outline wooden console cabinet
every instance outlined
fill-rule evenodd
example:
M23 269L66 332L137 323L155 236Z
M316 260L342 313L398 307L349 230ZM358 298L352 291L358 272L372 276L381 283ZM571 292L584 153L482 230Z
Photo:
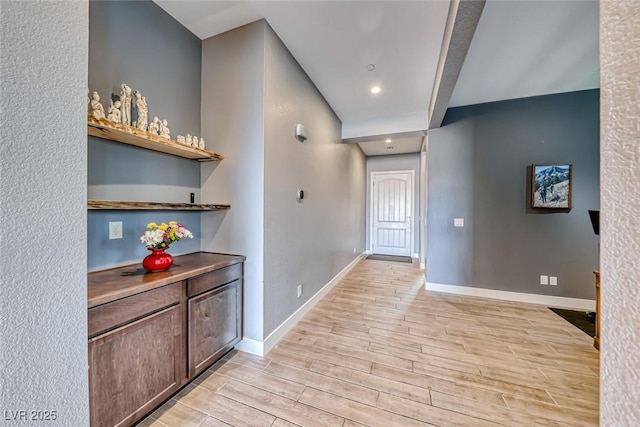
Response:
M137 265L89 274L89 292L88 305L90 414L92 427L131 426L218 360L242 339L243 263L245 257L201 252L177 257L174 266L166 272L147 273Z

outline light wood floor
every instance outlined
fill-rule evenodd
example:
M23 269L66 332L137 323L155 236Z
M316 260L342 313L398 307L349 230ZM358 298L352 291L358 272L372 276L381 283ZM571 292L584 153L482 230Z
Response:
M408 264L363 260L263 359L241 352L232 352L142 423L143 426L321 426L415 426L419 425L454 426L586 426L598 424L599 354L592 346L591 338L543 306L437 293L424 290L423 271Z

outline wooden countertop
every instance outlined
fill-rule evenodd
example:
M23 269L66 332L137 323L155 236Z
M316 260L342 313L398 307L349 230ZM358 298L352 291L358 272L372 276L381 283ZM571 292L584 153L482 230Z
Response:
M175 261L172 267L167 271L151 273L147 272L140 263L112 269L88 273L88 308L90 308L180 281L224 267L242 262L247 258L243 256L203 252L198 252L174 257Z

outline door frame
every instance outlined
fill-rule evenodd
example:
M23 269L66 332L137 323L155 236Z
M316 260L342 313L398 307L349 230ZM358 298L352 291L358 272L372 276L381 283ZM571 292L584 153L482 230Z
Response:
M408 170L378 171L370 171L369 188L369 192L370 202L368 207L369 211L369 246L368 251L373 255L374 237L374 179L374 175L382 175L404 173L408 173L411 175L410 182L411 188L410 192L411 194L411 210L410 233L410 256L412 260L415 253L414 245L415 223L415 203L416 197L415 187L416 189L415 180L415 170L410 169Z

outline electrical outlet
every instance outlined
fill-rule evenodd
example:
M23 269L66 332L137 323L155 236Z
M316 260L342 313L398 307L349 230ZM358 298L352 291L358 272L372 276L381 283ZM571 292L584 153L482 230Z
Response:
M109 222L109 239L122 239L123 237L123 228L122 221L116 221L114 222Z
M454 227L464 227L464 218L454 218Z
M550 276L549 279L549 285L553 286L557 286L557 277L555 276Z
M300 284L299 286L298 284L297 291L297 297L300 298L302 294L302 284Z
M353 254L356 254L356 248L353 248Z
M541 275L540 278L540 284L543 285L547 285L549 284L548 277L547 275Z

